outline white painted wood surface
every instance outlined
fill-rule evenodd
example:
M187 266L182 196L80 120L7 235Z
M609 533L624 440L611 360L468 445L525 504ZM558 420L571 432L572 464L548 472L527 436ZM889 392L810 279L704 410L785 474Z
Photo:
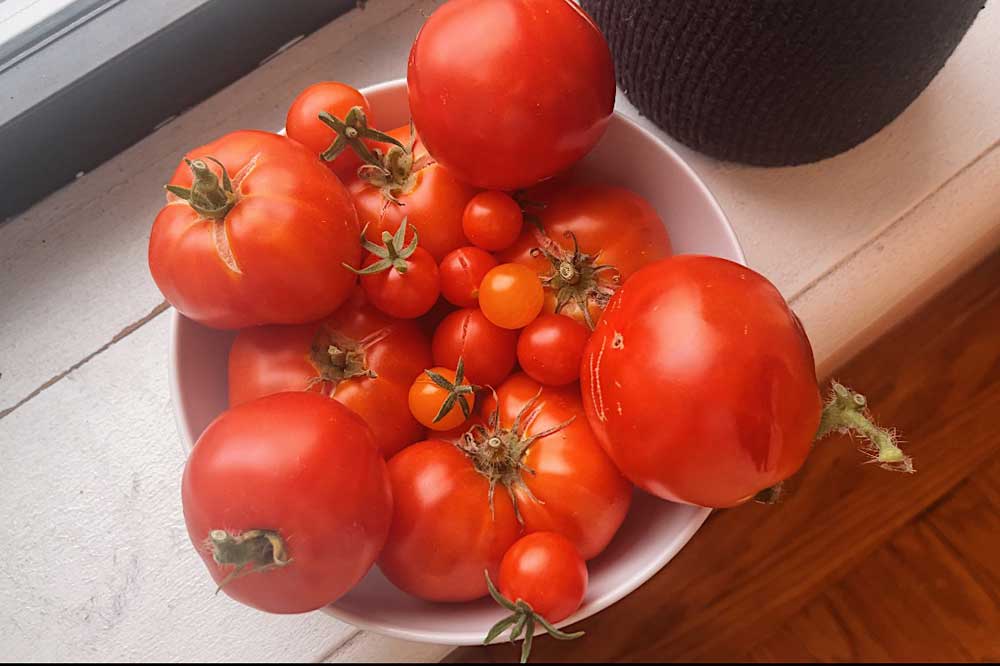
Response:
M144 263L149 226L161 203L160 186L184 150L234 128L280 128L287 104L302 87L324 78L342 79L360 86L404 75L408 46L426 15L439 3L432 0L369 0L366 10L351 12L169 124L139 144L0 227L0 452L0 507L6 523L0 559L0 659L221 660L434 661L447 651L441 646L420 646L361 633L322 614L288 618L264 616L210 593L208 577L187 542L180 513L179 484L183 462L166 389L166 317ZM1000 88L994 81L1000 65L1000 11L991 3L932 86L896 121L867 143L839 157L811 166L768 170L725 164L679 149L712 188L736 228L752 266L772 279L795 306L812 338L821 370L829 368L907 313L1000 242ZM618 108L636 114L622 98Z

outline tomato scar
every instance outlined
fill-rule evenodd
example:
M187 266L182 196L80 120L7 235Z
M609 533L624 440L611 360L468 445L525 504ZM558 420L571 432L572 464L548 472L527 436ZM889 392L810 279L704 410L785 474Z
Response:
M602 339L601 347L595 359L595 355L591 354L588 360L590 376L590 382L592 387L591 398L595 412L599 420L603 422L607 421L604 403L603 394L600 378L600 367L606 347L607 339L606 337Z
M623 335L619 332L615 330L612 343L612 348L618 350L624 349L624 339Z
M211 220L212 228L212 235L216 251L219 257L231 271L238 274L242 274L242 272L237 264L231 248L226 229L225 220Z

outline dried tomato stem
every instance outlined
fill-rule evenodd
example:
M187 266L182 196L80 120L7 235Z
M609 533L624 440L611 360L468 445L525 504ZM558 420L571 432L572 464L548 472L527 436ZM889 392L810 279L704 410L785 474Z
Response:
M216 163L220 167L222 175L221 181L202 159L192 160L185 158L186 163L192 171L193 182L191 188L185 188L174 185L164 186L167 190L176 196L188 202L191 207L202 216L211 219L224 219L236 202L236 197L231 180L224 166L216 158L206 157L206 159Z
M217 591L238 577L275 568L287 566L292 560L288 557L285 542L277 532L272 530L256 529L245 531L239 534L233 534L225 530L217 529L210 532L205 545L212 553L214 561L221 566L232 566L233 568L220 584Z

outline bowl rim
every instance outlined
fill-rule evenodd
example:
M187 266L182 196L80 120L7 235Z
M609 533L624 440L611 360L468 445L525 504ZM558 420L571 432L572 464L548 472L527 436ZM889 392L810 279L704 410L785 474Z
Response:
M578 622L607 608L634 591L664 567L691 539L712 512L709 508L695 507L695 511L681 530L659 556L631 574L626 582L589 603L585 610L580 610L556 625L560 628ZM408 629L369 620L364 616L332 604L321 609L326 613L361 630L369 630L389 637L420 642L459 646L481 644L482 634L469 631L443 631ZM647 140L653 143L675 163L700 192L722 224L724 234L735 250L740 264L747 265L745 254L731 223L714 195L697 173L674 149L654 133L616 109L613 115ZM183 317L172 307L168 351L168 382L175 421L185 455L189 454L197 439L183 409L183 402L180 381L178 348L182 334ZM364 87L360 91L366 95L389 91L406 86L406 78L399 78ZM545 632L540 626L535 635ZM505 640L498 637L495 642ZM284 134L284 127L278 132Z

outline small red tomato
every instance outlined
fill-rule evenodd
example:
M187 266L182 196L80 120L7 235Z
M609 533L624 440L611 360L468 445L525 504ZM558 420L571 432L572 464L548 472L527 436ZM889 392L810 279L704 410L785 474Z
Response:
M336 118L347 118L352 109L359 108L368 122L373 122L370 105L362 93L347 84L327 80L307 87L293 102L287 114L285 129L288 137L302 144L314 154L320 157L336 145L338 134L335 129L321 120L320 115L323 111ZM361 159L353 150L340 150L332 160L326 162L327 166L343 181L355 176L362 163Z
M405 218L394 236L383 231L383 245L379 246L369 241L363 241L363 247L371 253L357 273L361 276L361 285L372 304L385 313L400 319L411 319L419 317L430 311L437 301L440 291L440 280L438 268L432 256L418 245L418 240L415 230L412 235L412 241L404 247L404 240L408 234Z
M424 426L436 431L450 431L459 427L470 418L475 407L475 388L465 381L463 360L459 359L456 370L440 367L432 368L419 375L411 386L408 396L408 403L412 414Z
M519 238L523 223L523 213L519 204L508 194L498 191L487 191L478 194L469 201L463 213L463 230L468 240L478 247L491 251L499 251L510 247Z
M498 265L497 260L489 253L477 247L470 246L457 249L451 252L441 261L440 269L442 294L447 301L459 307L477 307L479 288L483 278L490 270Z
M466 376L473 384L497 386L510 374L516 362L517 332L502 328L488 320L479 309L464 309L452 313L441 322L433 336L432 352L435 365L451 368L456 367L459 360L463 358ZM578 357L575 368L580 368Z
M498 266L487 273L480 286L479 302L484 315L493 323L504 328L513 329L523 328L537 317L544 305L544 292L541 281L536 272L524 265L511 263Z
M579 379L579 370L585 347L590 337L590 331L582 324L567 316L551 314L544 314L533 321L521 332L517 345L517 357L521 367L532 379L544 385L557 386L569 384Z
M491 597L512 614L494 625L484 642L489 643L509 627L524 622L525 639L522 649L522 663L526 662L529 657L536 621L553 637L562 640L570 640L583 636L583 631L569 634L556 629L553 625L567 618L580 607L588 585L588 573L585 563L571 541L556 532L536 532L520 539L507 550L501 562L499 574L499 590L495 588L486 573ZM512 634L512 640L516 640L516 635Z

